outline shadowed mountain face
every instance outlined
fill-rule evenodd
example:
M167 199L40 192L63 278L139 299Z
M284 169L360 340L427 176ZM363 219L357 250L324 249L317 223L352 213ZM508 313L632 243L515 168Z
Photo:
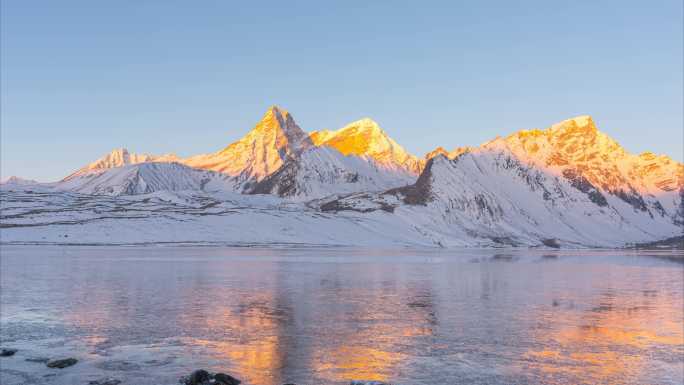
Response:
M37 189L120 196L166 192L199 194L219 200L227 194L246 208L257 202L246 195L266 196L297 209L325 213L322 231L333 231L349 215L392 229L392 234L378 234L378 238L444 246L561 244L565 245L608 246L651 242L679 235L684 231L684 165L665 156L648 153L632 156L611 138L599 131L590 116L582 116L563 121L545 130L525 130L487 142L478 147L458 147L449 152L440 146L420 160L407 152L370 119L356 121L336 131L314 131L310 135L300 128L288 112L272 106L248 134L218 152L181 159L171 155L158 156L133 154L124 149L118 150L80 169L56 184L5 183L2 190ZM341 234L331 237L338 244L353 242ZM288 240L298 240L295 224L286 226L293 234Z

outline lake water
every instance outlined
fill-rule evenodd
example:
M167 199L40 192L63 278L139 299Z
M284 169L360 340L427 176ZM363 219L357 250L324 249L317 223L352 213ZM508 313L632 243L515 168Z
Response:
M149 247L143 248L2 246L0 268L0 345L19 349L15 356L0 358L1 384L83 384L106 377L119 378L125 384L177 384L179 377L199 368L227 372L249 385L312 384L347 384L352 380L377 380L400 384L676 384L684 383L684 265L673 252L481 250L448 251L418 250L274 249L178 247ZM26 358L77 357L80 363L65 369L49 369L43 364L25 360Z

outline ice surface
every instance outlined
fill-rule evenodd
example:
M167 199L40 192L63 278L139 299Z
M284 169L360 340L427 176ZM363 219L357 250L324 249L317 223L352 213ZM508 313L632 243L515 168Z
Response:
M124 384L177 384L179 377L199 368L228 372L248 385L315 384L349 384L351 380L379 381L402 385L455 384L680 384L684 381L683 272L682 255L673 252L498 250L335 249L172 247L72 247L3 245L0 251L0 338L2 347L19 348L15 356L0 358L0 382L4 385L33 384L82 384L110 377L122 380ZM80 362L63 370L47 368L40 358L76 357Z

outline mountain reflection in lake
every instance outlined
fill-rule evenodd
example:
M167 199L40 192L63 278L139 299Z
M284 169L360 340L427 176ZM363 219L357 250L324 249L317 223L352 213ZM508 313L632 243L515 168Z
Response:
M401 384L604 384L681 384L684 380L684 266L669 252L650 253L591 251L421 251L192 248L34 247L1 246L1 346L19 348L16 356L0 358L0 378L3 384L49 383L76 384L107 377L120 378L126 383L177 383L180 376L198 368L225 371L252 385L309 384L347 384L352 379L377 380ZM72 368L56 371L25 358L73 356L81 361Z

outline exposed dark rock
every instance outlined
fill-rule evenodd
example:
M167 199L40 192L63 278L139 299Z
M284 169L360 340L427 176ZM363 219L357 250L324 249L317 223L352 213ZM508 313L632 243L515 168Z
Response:
M258 182L257 182L250 186L246 192L249 194L276 194L281 197L292 196L296 195L297 191L296 181L296 177L298 169L296 160L292 158L288 158L282 166L274 173Z
M356 172L355 172L351 174L347 174L345 177L345 180L350 183L357 183L359 179L359 174Z
M571 169L567 169L563 171L563 176L570 181L571 186L584 193L588 195L589 199L596 204L603 207L607 206L608 202L601 192L594 186L579 172L575 170Z
M337 199L325 203L320 206L320 210L324 212L354 211L356 212L365 213L381 210L391 213L394 212L395 207L394 206L382 201L372 201L378 205L378 207L370 207L360 208L356 207L352 204L347 203L344 199ZM367 195L362 197L366 199L371 199Z
M223 373L216 373L213 377L215 381L217 384L228 385L238 385L242 382L241 381L227 374Z
M486 197L482 194L477 194L474 198L475 203L476 203L481 214L485 214L488 213L490 217L494 217L494 212L487 202L487 201Z
M326 212L351 211L355 211L364 213L374 211L374 210L370 208L362 209L357 209L352 206L343 204L340 200L333 200L325 203L320 206L321 211Z
M1 350L0 348L0 357L6 357L13 356L17 351L17 349L6 348L2 348Z
M496 243L499 244L511 246L519 246L520 244L521 243L515 241L512 239L508 237L491 237L491 240Z
M209 373L206 370L200 369L191 373L186 382L184 383L187 385L201 385L210 381L211 377Z
M640 249L675 249L684 250L684 235L680 236L677 236L657 241L652 242L635 244L630 247ZM678 260L684 262L684 258L678 258Z
M553 248L559 248L561 247L557 240L555 239L549 238L551 239L544 239L541 241L543 245Z
M182 377L179 382L186 385L239 385L241 381L227 374L223 373L218 373L212 374L205 370L201 369L193 372L190 375Z
M632 207L641 211L647 211L646 204L643 199L638 193L634 191L626 192L621 189L612 193L625 202L631 205Z
M417 180L413 185L391 189L385 192L385 194L394 195L402 195L404 203L411 205L425 205L432 199L431 184L432 172L431 172L435 159L440 158L440 157L446 159L443 155L439 155L429 160Z
M683 187L679 189L679 206L676 213L675 214L673 221L674 224L681 226L684 228L684 187Z
M659 201L654 201L656 202L652 203L652 206L661 217L665 217L666 216L666 212L662 205Z
M51 360L46 363L47 367L52 368L57 368L62 369L71 366L75 365L78 361L77 359L73 358L67 358L65 359L59 359Z
M350 385L391 385L391 384L379 381L366 381L352 380L350 383Z

